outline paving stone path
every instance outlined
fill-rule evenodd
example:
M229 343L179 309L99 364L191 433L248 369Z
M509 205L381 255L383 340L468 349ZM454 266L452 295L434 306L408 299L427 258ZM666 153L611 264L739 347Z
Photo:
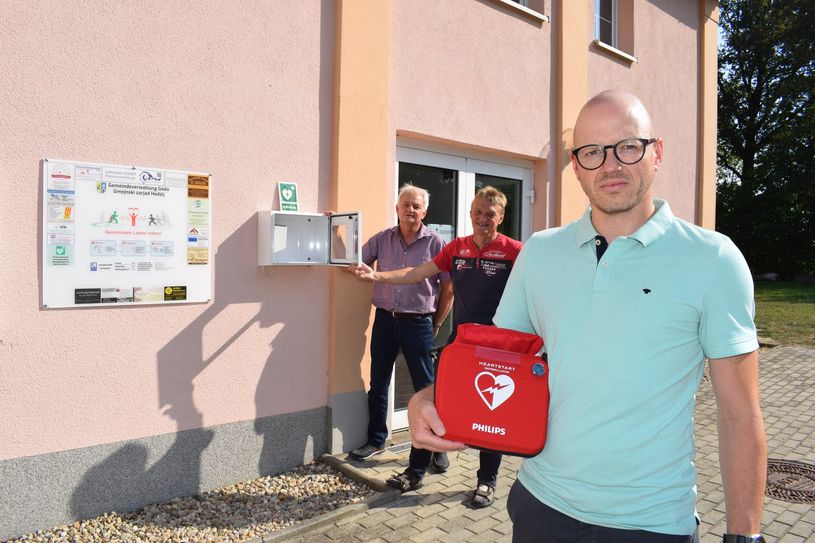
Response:
M384 491L377 504L367 509L359 508L311 524L268 536L263 541L294 541L302 543L415 542L511 542L511 523L506 512L506 497L520 463L518 458L505 457L501 469L495 504L491 507L475 511L464 505L473 489L478 463L477 452L469 450L451 455L451 469L444 475L429 474L422 489L399 496ZM796 347L779 347L761 352L761 373L760 382L770 458L798 461L815 465L815 349ZM697 505L702 521L700 531L702 543L718 543L725 528L724 500L719 469L716 431L715 400L710 382L706 380L701 385L697 396L696 435L699 500ZM815 505L789 503L767 497L765 501L763 527L769 541L784 543L815 542ZM359 476L379 485L392 473L403 470L407 463L408 450L397 448L365 462L350 461L344 454L332 460Z

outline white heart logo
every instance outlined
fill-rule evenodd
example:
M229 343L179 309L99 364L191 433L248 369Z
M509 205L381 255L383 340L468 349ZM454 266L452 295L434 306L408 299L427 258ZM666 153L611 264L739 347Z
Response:
M293 193L294 192L290 189L287 188L282 190L282 193L285 200L290 200L292 197Z
M490 410L494 410L508 399L514 392L515 388L515 384L511 377L505 374L495 375L489 372L481 372L475 378L475 387L479 395Z

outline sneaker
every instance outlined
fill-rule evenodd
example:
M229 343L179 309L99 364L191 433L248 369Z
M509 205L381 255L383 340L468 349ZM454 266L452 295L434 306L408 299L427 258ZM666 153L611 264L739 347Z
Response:
M450 464L447 454L442 452L435 452L432 454L431 465L432 469L437 473L442 473L446 472L449 468Z
M393 476L387 479L386 482L387 486L403 492L414 490L422 486L422 481L419 477L412 473L406 471L404 472Z
M364 446L350 452L349 455L352 459L359 460L366 460L370 458L375 455L380 454L384 451L384 447L379 447L369 444L364 445Z
M473 508L483 508L492 504L494 500L494 494L495 490L493 486L479 481L476 489L473 494L470 504Z

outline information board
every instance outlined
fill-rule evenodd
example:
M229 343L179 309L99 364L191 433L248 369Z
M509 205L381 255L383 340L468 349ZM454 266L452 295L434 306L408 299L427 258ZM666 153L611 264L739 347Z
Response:
M151 168L44 159L42 163L42 233L42 303L45 308L84 307L119 305L206 302L211 301L211 222L212 178L209 174Z

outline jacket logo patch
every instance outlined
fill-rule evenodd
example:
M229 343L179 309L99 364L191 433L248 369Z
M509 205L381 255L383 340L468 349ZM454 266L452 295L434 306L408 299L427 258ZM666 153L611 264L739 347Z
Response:
M515 389L515 384L511 377L505 374L496 375L486 371L478 374L475 378L475 387L479 395L490 410L494 410L511 397Z
M489 258L506 258L508 254L502 251L492 250L486 252L482 254L482 257Z

